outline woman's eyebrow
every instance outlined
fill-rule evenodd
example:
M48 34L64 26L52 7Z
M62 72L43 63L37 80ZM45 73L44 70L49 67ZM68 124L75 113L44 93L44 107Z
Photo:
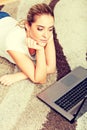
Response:
M39 27L45 28L45 26L41 25L36 25ZM53 24L52 26L48 27L49 28L54 28Z
M37 25L37 27L41 27L43 28L45 27L41 25Z
M54 28L54 25L53 25L48 28Z

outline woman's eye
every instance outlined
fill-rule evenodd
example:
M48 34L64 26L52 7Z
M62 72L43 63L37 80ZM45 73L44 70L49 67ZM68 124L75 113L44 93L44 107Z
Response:
M37 28L37 30L42 31L44 29L42 28Z
M52 29L49 29L49 31L53 31L53 27Z

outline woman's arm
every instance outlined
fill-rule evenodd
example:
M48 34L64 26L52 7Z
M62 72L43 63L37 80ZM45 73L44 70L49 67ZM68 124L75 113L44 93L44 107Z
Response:
M31 80L36 83L44 83L42 82L46 80L46 65L45 54L43 46L41 49L36 51L36 66L29 57L22 53L10 50L8 52L13 59L17 65L26 76Z
M43 46L42 49L36 51L36 61L35 74L35 80L38 81L40 82L38 83L45 83L46 81L47 72L46 63L45 52Z
M0 80L1 84L8 86L18 81L23 80L29 78L22 72L16 72L18 73L8 74L4 75L0 77Z
M15 82L18 81L29 78L31 80L35 83L42 83L46 82L46 77L48 73L52 73L55 72L56 68L56 62L55 53L55 49L53 41L50 41L46 46L44 50L44 47L41 47L37 49L36 54L36 65L33 63L31 59L28 59L30 58L22 53L10 50L8 52L9 54L13 59L17 65L21 70L21 72L18 72L14 74L5 75L1 77L0 78L0 82L5 85L10 85Z
M54 73L56 70L56 55L54 43L53 38L50 40L49 40L47 45L46 46L45 51L46 59L47 71L48 75L50 73Z

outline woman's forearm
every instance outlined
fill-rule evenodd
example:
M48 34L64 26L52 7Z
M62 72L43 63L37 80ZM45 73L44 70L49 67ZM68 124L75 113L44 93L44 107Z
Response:
M38 81L39 81L39 83L47 82L46 81L46 77L47 73L46 66L46 61L44 49L43 47L41 50L37 50L36 55L36 59L37 59L36 63L35 74L35 80Z
M34 83L42 83L46 82L47 70L46 61L44 49L43 47L41 50L37 50L36 53L36 64L34 72L34 79L33 80L31 79ZM29 78L29 76L28 76L22 72L19 72L14 74L17 78L19 80L21 80Z
M16 78L18 81L26 79L28 79L28 76L26 75L22 72L18 72L13 74Z

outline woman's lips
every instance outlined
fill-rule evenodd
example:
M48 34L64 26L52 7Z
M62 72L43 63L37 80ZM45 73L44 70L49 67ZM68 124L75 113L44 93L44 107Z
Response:
M46 43L47 43L47 40L40 40L41 42Z

